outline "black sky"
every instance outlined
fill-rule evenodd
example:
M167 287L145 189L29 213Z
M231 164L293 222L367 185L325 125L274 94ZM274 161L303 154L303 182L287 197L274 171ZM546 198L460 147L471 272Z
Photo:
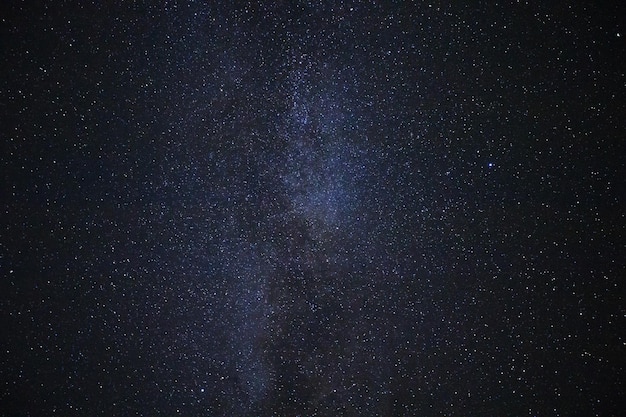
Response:
M195 416L523 416L616 416L623 412L625 340L624 279L626 275L625 227L626 73L624 6L598 2L423 3L275 2L254 5L235 2L78 2L6 2L0 8L1 27L0 130L0 281L2 332L0 355L0 416L178 415Z

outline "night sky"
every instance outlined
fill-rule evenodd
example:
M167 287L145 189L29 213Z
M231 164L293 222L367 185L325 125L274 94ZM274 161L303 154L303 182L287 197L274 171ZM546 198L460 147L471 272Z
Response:
M0 416L506 416L618 416L625 389L626 169L626 6L605 2L382 2L375 3L274 1L252 5L236 2L46 2L4 1L0 7Z

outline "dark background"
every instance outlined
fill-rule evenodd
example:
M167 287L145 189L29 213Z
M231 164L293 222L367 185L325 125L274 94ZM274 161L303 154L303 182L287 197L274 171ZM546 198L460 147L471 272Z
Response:
M625 179L626 7L600 2L511 2L429 3L267 2L263 5L215 5L223 2L47 2L10 2L1 5L0 135L0 291L1 297L0 416L176 415L239 416L441 416L446 415L607 416L623 414L624 375Z

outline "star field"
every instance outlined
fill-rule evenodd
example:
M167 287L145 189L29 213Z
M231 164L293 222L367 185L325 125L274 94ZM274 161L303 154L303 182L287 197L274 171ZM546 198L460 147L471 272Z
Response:
M177 2L6 4L1 6L0 149L0 312L3 324L0 348L0 416L164 415L207 416L617 416L623 411L625 340L624 281L626 271L624 191L626 138L624 6L609 4L459 4L375 2L231 2Z

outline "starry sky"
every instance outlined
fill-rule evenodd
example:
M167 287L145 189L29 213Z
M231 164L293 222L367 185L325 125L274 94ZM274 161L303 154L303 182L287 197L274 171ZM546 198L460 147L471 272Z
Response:
M623 412L625 345L626 220L625 215L626 96L625 7L616 2L356 2L342 1L202 2L12 2L0 5L0 295L0 416L503 416L612 416Z

